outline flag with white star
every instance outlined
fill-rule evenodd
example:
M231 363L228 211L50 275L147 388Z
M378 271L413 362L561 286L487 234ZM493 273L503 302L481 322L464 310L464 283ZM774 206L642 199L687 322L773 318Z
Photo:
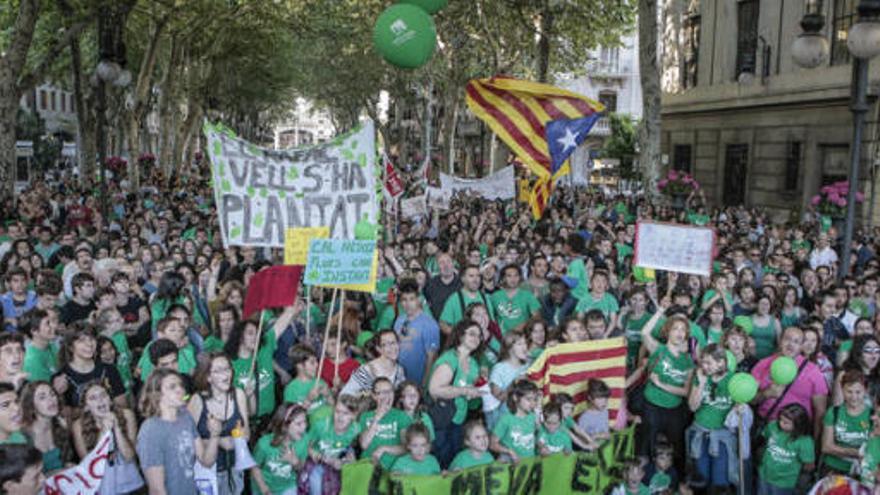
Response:
M546 129L546 134L551 161L551 173L555 175L574 151L586 138L592 127L601 115L599 112L585 117L572 119L559 119L548 122Z

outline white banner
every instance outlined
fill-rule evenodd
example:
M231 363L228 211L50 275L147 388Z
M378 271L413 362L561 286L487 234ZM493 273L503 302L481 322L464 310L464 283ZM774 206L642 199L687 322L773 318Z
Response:
M427 206L434 209L441 210L449 210L452 197L452 192L448 190L444 190L440 188L429 187L426 188Z
M367 121L358 129L324 144L287 150L275 150L260 148L235 136L224 127L205 124L204 129L208 144L217 209L224 245L283 247L287 228L328 226L333 238L354 239L354 225L365 216L372 223L377 222L377 192L375 170L375 139L373 121Z
M711 275L715 244L715 229L704 227L696 227L677 224L645 222L639 222L636 229L634 261L635 266L706 276Z
M449 191L451 195L461 191L472 191L478 194L485 199L491 200L500 199L506 200L515 198L516 193L515 180L515 172L513 166L509 166L489 176L478 179L465 179L440 173L441 188L445 191Z
M401 200L400 205L401 215L403 218L410 219L427 216L427 204L425 195L418 196Z
M43 486L43 495L50 495L75 494L82 495L92 495L98 492L107 466L107 459L111 449L112 441L111 431L107 431L101 436L93 450L77 465L47 478Z

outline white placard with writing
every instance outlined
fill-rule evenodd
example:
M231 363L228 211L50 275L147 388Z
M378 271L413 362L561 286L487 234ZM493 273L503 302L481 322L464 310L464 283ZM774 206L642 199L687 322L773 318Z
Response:
M427 204L425 195L421 195L415 197L404 199L400 202L400 208L402 217L410 219L427 216Z
M636 229L634 264L640 267L706 276L711 274L715 242L714 228L698 227L676 224L645 222L639 222Z
M491 200L500 199L505 200L514 199L516 195L515 178L514 166L508 166L493 174L479 179L465 179L441 173L440 176L441 188L445 191L452 195L460 191L471 191L476 193L485 199Z

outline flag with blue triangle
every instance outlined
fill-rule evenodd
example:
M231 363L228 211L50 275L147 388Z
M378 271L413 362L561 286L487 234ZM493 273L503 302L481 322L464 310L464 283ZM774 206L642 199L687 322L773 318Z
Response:
M597 112L585 117L570 119L559 119L548 122L546 126L546 135L551 161L551 174L555 174L576 149L586 138L595 123L603 114Z

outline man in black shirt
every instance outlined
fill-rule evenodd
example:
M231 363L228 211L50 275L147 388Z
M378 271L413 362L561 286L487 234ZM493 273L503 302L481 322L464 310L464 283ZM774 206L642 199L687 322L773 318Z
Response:
M70 325L75 322L87 320L91 314L95 309L94 297L95 293L95 280L93 276L87 273L78 273L73 278L72 283L72 287L74 295L72 299L65 304L61 309L61 321L66 325Z
M429 279L424 288L423 292L434 318L438 319L448 298L462 287L461 281L455 270L451 254L444 252L437 255L437 259L439 274Z

